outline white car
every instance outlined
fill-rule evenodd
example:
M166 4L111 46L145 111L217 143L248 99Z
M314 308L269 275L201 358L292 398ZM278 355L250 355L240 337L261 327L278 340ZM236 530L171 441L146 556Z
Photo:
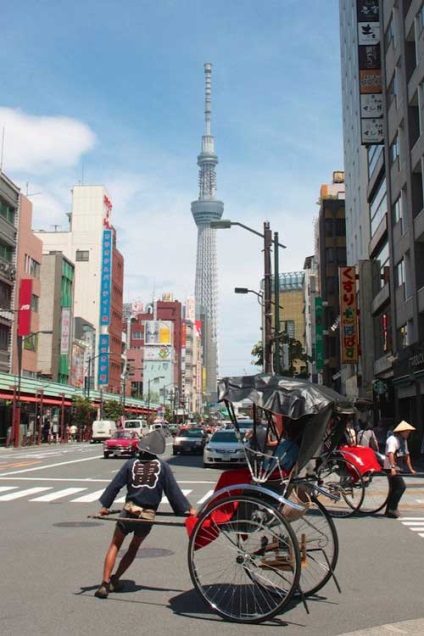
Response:
M243 443L239 442L233 429L231 430L219 430L215 432L205 446L203 453L203 464L205 468L230 464L243 465L247 464L243 448Z

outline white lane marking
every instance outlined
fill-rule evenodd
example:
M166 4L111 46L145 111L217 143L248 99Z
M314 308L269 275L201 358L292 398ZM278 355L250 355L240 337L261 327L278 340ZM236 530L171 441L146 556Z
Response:
M409 521L424 521L424 517L419 517L417 516L413 517L409 517L403 516L398 520L402 522Z
M96 501L98 501L105 489L101 489L78 498L74 499L71 500L72 503L90 503Z
M401 521L405 526L424 525L424 520L418 521L420 520L410 521L404 521L402 518Z
M15 492L0 496L0 501L9 501L27 496L48 490L52 488L40 487L35 487L33 488L26 489L22 491Z
M409 527L410 530L414 532L419 532L424 530L424 524L421 524L421 527Z
M38 482L65 482L96 483L110 483L110 479L79 478L61 478L39 477L2 477L2 481L27 481L31 483Z
M34 498L29 501L36 502L48 502L52 501L71 495L75 494L82 491L87 490L86 488L69 488L51 493Z
M2 486L4 487L0 487L0 492L11 491L9 490L14 490L18 487L16 486Z
M35 471L48 469L66 465L88 461L92 461L94 459L100 459L102 456L97 456L93 457L67 461L54 464L30 468L25 469L16 471L8 472L0 475L0 477L8 477L12 475L20 474Z
M213 490L209 490L197 503L198 504L203 504L214 492Z

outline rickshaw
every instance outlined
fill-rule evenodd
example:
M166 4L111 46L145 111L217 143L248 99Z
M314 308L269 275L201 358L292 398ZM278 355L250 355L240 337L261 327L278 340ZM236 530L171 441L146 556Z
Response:
M285 608L294 595L298 595L307 610L306 597L317 593L331 578L340 592L335 572L338 556L338 540L334 523L320 499L324 497L336 502L343 496L335 489L330 489L308 474L308 464L312 458L320 455L326 437L330 418L343 422L356 412L347 399L329 388L298 379L264 374L249 376L223 378L218 384L218 400L225 403L237 437L242 441L234 404L247 399L251 399L254 424L249 441L244 444L246 467L223 472L210 499L204 503L197 516L186 520L189 535L188 564L193 584L209 607L225 619L243 623L258 623L273 617ZM284 449L288 430L299 451L292 467L286 463L287 453ZM271 453L267 447L271 435L275 443Z

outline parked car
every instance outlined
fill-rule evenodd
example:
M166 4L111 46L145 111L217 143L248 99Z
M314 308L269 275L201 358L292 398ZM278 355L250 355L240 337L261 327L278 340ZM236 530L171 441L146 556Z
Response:
M137 432L133 431L124 430L120 430L115 432L110 439L106 440L103 444L103 450L104 458L108 458L111 456L118 457L126 455L132 456L136 456L138 451L137 448L140 438Z
M205 432L202 428L184 427L179 430L173 440L173 455L187 453L198 454L202 454L206 441L206 436Z
M205 468L227 464L245 465L246 461L243 449L243 443L238 441L234 430L228 429L223 429L215 432L205 446L203 453L203 464Z

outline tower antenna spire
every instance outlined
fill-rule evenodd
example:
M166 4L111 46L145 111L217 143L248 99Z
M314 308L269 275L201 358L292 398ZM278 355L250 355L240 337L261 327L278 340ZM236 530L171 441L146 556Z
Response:
M211 84L212 64L207 62L204 66L205 78L205 134L210 137L211 134Z
M196 317L202 319L202 341L204 361L204 365L206 372L206 391L211 401L215 401L218 372L218 339L217 326L218 284L216 244L216 230L210 227L211 222L222 218L224 207L224 203L216 198L216 175L215 170L218 160L214 147L214 138L211 132L211 85L212 63L204 63L205 83L205 133L202 137L201 151L197 158L197 163L199 167L199 199L191 203L191 211L198 230L196 270L195 289Z

